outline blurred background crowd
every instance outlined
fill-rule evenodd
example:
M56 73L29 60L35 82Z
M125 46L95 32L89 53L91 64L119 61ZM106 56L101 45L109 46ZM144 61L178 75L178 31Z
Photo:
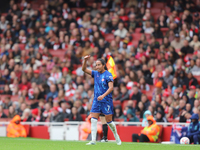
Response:
M200 19L199 15L200 7L200 0L169 0L165 1L147 0L32 0L11 0L6 2L1 2L0 25L0 118L12 118L18 113L21 117L23 122L30 121L48 121L52 122L75 121L84 121L89 114L93 98L93 88L94 82L92 78L82 72L81 67L83 56L87 55L91 55L88 65L89 69L95 69L95 62L99 57L107 60L107 56L112 56L115 60L117 72L117 77L114 82L113 99L115 108L113 117L115 121L145 121L146 114L152 114L155 118L157 122L187 122L193 113L200 113L200 44L199 40L200 36Z

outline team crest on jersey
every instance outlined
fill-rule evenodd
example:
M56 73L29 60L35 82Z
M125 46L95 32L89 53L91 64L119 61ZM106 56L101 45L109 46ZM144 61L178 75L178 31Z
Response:
M101 80L104 81L104 79Z

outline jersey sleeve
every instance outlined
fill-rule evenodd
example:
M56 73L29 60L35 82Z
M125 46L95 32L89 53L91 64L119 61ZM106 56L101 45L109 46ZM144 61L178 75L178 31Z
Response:
M113 82L113 80L114 82L113 77L111 73L109 73L106 75L106 79L107 83L109 82Z
M94 78L97 73L97 71L92 70L92 78Z

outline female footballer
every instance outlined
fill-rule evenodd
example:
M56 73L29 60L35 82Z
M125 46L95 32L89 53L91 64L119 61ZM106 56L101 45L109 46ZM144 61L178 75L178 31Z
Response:
M113 121L112 122L113 106L112 96L113 86L113 78L111 73L106 70L105 69L106 62L102 59L98 59L96 62L96 69L97 71L87 69L86 66L87 66L87 62L90 57L89 55L88 55L84 57L84 60L82 66L82 70L86 73L90 75L94 78L94 97L92 107L90 112L92 116L91 121L91 129L92 141L91 141L85 145L95 145L96 143L97 124L98 118L101 113L105 115L105 117L106 121L113 133L116 140L117 145L121 145L121 141L117 132L116 127Z

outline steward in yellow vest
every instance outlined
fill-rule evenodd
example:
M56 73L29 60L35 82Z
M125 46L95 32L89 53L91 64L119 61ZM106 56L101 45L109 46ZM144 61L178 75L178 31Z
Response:
M160 132L160 128L156 123L156 122L153 117L154 116L148 116L147 120L148 122L148 126L144 128L141 132L141 134L133 134L132 136L132 140L133 142L137 142L138 139L140 143L141 142L156 142L158 138Z

